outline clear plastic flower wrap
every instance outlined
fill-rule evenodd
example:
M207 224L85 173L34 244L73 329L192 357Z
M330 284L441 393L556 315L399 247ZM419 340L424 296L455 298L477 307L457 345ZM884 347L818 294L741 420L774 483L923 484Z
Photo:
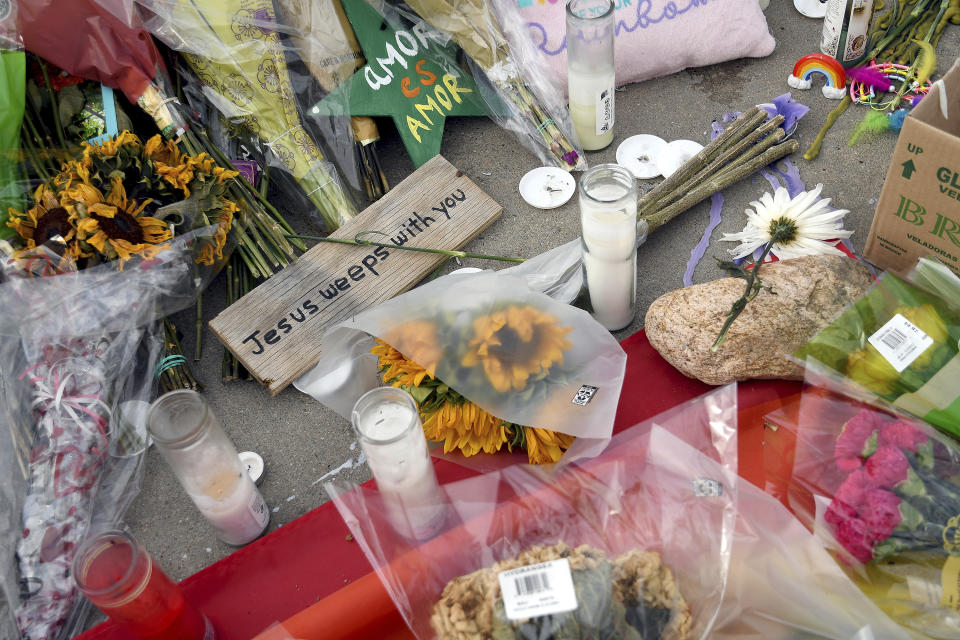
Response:
M730 385L615 436L600 457L572 462L551 472L538 466L518 465L442 486L448 517L442 531L427 542L415 543L397 534L386 519L380 492L370 487L326 487L411 630L420 638L693 638L708 638L725 590L735 521L735 471L726 463L736 419L736 390ZM525 608L524 594L563 604L547 613ZM565 582L572 582L572 593L555 590ZM675 430L693 443L672 434Z
M329 346L317 365L297 381L297 387L347 418L358 396L378 384L378 371L384 383L405 388L417 401L428 440L443 441L445 452L460 450L465 456L515 447L525 449L532 462L555 462L575 438L600 441L610 436L624 375L626 355L614 338L585 312L529 289L527 277L487 271L444 276L359 314L325 333L324 344Z
M915 638L960 639L960 581L960 535L960 455L955 442L919 420L842 395L831 381L811 372L798 409L778 420L778 428L790 430L796 436L792 477L786 485L791 509L815 534L835 558L837 564L874 604Z
M287 55L296 56L285 36L304 34L279 20L272 0L136 0L145 28L169 47L181 53L201 84L203 93L229 122L256 135L270 150L271 162L293 177L315 208L318 224L331 231L356 214L356 207L345 191L336 167L326 159L302 121L294 88L310 81L309 77L292 72L287 62ZM335 145L340 144L345 125L339 123L330 136Z
M960 310L953 308L941 298L888 273L863 297L792 355L812 368L822 370L849 383L863 396L878 398L916 416L956 437L960 436L960 357Z
M582 149L575 137L564 92L551 83L544 61L524 33L511 37L509 44L506 34L514 30L523 32L526 26L519 11L503 4L494 8L494 3L477 0L408 0L407 4L433 27L449 35L469 57L471 68L494 120L503 128L513 132L523 146L535 154L543 164L562 167L568 170L586 170L587 164Z
M207 227L177 239L150 260L136 258L122 265L112 262L80 271L62 271L62 258L40 248L7 263L6 280L0 287L5 310L0 319L0 440L0 627L4 637L67 638L82 630L87 608L74 586L69 570L74 551L90 530L116 527L139 490L143 456L148 442L143 418L155 388L155 367L163 349L159 318L190 305L198 290L193 250L184 249L201 234L213 236L217 227Z

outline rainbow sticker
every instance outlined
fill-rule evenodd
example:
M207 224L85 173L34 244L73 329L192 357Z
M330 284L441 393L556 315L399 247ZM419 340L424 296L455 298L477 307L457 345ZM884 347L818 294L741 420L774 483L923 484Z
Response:
M834 58L823 54L813 53L799 59L793 69L793 74L787 80L789 86L803 91L811 88L813 75L818 74L822 75L826 82L821 90L824 96L829 99L841 99L845 96L846 76L843 66Z

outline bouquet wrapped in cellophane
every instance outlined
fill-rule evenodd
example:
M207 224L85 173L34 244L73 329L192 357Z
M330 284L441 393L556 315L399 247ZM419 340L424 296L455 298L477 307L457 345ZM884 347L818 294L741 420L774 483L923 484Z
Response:
M960 437L960 358L957 351L960 338L960 308L953 306L939 293L926 291L888 273L881 278L877 285L832 323L793 354L798 358L803 359L854 385L861 393L881 399L920 418L955 437ZM949 271L944 271L944 277L956 279Z
M523 29L523 20L518 16L497 16L491 3L480 0L408 0L407 4L433 27L448 34L483 72L474 74L481 90L487 87L493 95L484 95L493 118L501 126L515 133L523 145L537 155L542 162L570 170L582 170L587 167L582 151L569 138L573 128L564 96L546 81L534 51L511 50L503 29ZM527 42L526 38L515 38L514 42ZM484 73L491 86L486 86Z
M283 169L292 175L316 208L327 231L332 231L356 214L356 208L343 190L336 168L326 160L312 137L302 125L279 31L283 27L278 23L273 0L136 0L142 8L147 29L167 45L182 54L202 85L203 93L219 110L228 121L244 128L258 137Z
M97 145L84 144L82 155L63 164L61 170L35 188L25 211L10 208L8 226L15 234L2 252L5 281L0 290L6 309L0 321L0 465L6 490L0 494L0 594L0 623L16 620L16 637L39 638L70 637L83 628L83 614L69 570L74 550L92 528L116 526L138 489L141 456L147 444L142 407L152 398L157 380L173 363L160 360L164 345L159 318L188 306L223 263L237 207L228 195L228 183L237 174L218 165L207 154L187 155L159 134L142 143L135 135L127 132Z
M794 512L813 529L858 587L892 618L919 638L960 638L960 581L960 454L955 443L922 422L897 413L891 413L813 385L804 391L794 426L783 425L796 432L796 448L789 497Z
M147 438L142 409L154 396L156 367L163 352L159 318L190 305L196 294L194 251L213 242L219 227L212 225L168 241L148 259L135 250L123 264L118 260L79 270L50 244L24 251L6 263L7 280L0 288L6 309L0 320L0 480L4 488L0 493L0 629L5 637L66 638L82 631L89 608L79 596L69 571L75 550L90 531L118 526L127 508L138 493Z
M445 276L364 312L327 333L323 341L330 347L315 368L296 382L297 387L347 417L356 399L379 382L406 389L417 402L427 439L443 443L444 452L460 451L465 457L515 448L524 450L530 463L555 463L577 437L589 441L610 437L624 373L625 355L615 339L586 313L531 290L522 276L483 272ZM328 376L346 363L354 369L347 386L332 387Z

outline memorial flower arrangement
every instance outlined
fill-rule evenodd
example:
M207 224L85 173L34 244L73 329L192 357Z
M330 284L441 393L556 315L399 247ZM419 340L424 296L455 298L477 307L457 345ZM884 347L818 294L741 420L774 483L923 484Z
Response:
M874 288L793 354L800 360L815 359L834 374L955 436L960 435L960 388L954 383L960 372L958 345L960 338L960 312L943 299L901 280L892 274L886 274Z
M122 515L138 456L144 451L145 438L121 423L122 403L128 399L149 400L164 344L157 319L194 299L198 268L221 265L237 206L226 193L235 172L219 166L206 153L188 155L158 134L144 142L128 131L97 145L84 144L81 155L64 163L61 170L34 190L27 211L10 210L9 224L17 248L7 260L3 299L12 306L0 326L0 377L11 382L3 397L12 418L12 443L26 481L17 547L18 578L25 587L15 614L23 637L55 637L70 620L77 594L69 570L75 547L83 540L93 518L115 524ZM97 496L105 485L116 499L98 507ZM193 378L185 368L175 378L187 383ZM115 480L107 480L115 469L129 465Z
M524 137L520 140L546 152L539 155L568 170L584 169L584 159L573 146L522 73L503 33L501 25L490 4L476 0L413 0L408 3L411 8L434 28L446 32L477 64L486 74L509 111L504 126Z
M331 232L356 214L356 208L343 191L335 167L328 162L301 122L280 36L275 8L271 0L145 0L142 5L151 15L146 21L147 28L170 47L180 52L201 84L205 95L213 97L213 103L227 120L258 137L270 150L273 156L293 177L316 208L327 231Z
M518 394L529 399L544 392L542 382L549 374L562 368L564 354L572 346L566 335L573 329L560 326L555 317L529 305L514 304L474 317L465 331L450 323L416 320L398 326L371 350L378 358L383 382L406 390L417 402L426 438L444 443L444 452L458 450L466 456L516 448L525 450L531 464L556 462L575 439L571 436L547 429L514 424L492 415L452 388L444 379L462 389L476 388L478 384L502 394ZM405 345L409 356L392 347L390 342Z
M82 157L68 161L52 180L37 187L33 195L34 206L23 212L11 209L8 224L17 234L23 246L17 256L32 256L38 247L45 246L60 256L59 270L74 262L77 268L86 268L103 262L116 261L120 268L134 256L150 259L172 238L176 227L184 229L215 225L215 234L202 240L195 257L196 263L211 266L224 259L223 253L238 206L226 195L227 183L237 173L219 166L207 154L190 155L181 153L176 145L157 134L143 144L135 134L125 131L117 137L97 145L84 144ZM187 213L187 207L163 209L180 202L196 205L195 211Z

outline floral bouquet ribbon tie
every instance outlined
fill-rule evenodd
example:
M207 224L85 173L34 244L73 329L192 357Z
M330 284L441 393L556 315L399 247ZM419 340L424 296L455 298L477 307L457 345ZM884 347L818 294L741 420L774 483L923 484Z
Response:
M298 380L295 386L347 417L357 397L379 383L402 387L416 399L427 440L442 442L445 452L460 451L464 456L516 449L525 450L530 463L555 463L578 437L586 442L610 437L624 375L626 355L611 335L584 312L528 289L522 278L489 272L447 275L356 316L326 334L325 343L331 346L316 367ZM330 382L347 361L354 370L346 387L332 387Z

